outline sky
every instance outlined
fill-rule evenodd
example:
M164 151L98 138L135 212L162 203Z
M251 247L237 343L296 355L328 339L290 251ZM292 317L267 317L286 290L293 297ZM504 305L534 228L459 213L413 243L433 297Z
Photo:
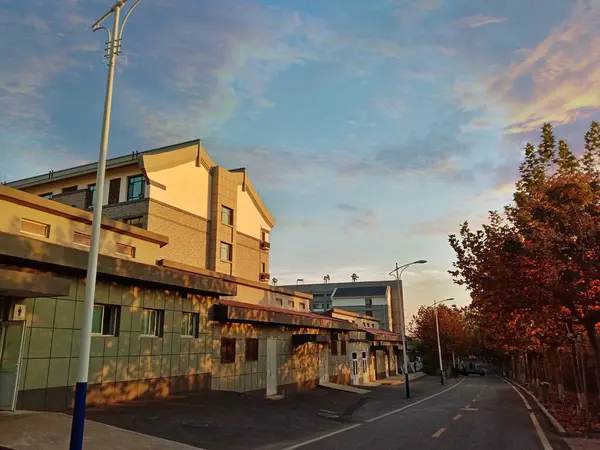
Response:
M447 274L455 258L447 240L465 220L478 227L489 212L510 202L524 143L537 141L541 124L549 120L577 151L590 120L600 120L600 2L595 0L505 0L496 3L477 0L143 0L128 21L116 73L109 157L199 138L215 161L228 168L246 167L256 188L278 222L272 234L271 274L283 285L302 277L307 282L321 282L326 273L334 281L348 281L357 272L360 281L386 279L394 266L425 258L429 263L409 268L403 276L408 316L435 300L454 296L457 305L469 304L469 294ZM109 0L0 0L0 181L8 181L97 160L106 76L103 32L92 33L90 25L112 6Z

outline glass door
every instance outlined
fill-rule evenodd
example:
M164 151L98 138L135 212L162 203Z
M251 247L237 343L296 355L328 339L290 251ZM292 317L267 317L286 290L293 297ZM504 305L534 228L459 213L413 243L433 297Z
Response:
M22 353L22 344L24 335L25 325L25 321L5 321L0 323L0 410L14 410L16 404L17 392Z

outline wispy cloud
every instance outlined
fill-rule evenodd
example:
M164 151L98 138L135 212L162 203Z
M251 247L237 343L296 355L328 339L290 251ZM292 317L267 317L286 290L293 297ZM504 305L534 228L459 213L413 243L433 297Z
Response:
M349 212L353 212L358 210L358 207L356 206L344 203L342 203L337 205L337 208L342 211Z
M498 17L490 16L479 13L474 15L468 16L455 21L455 25L460 28L476 28L484 26L489 24L500 23L507 21L507 19L503 17Z
M533 49L523 50L517 53L518 60L504 69L457 87L455 94L465 109L479 111L474 127L491 129L500 126L505 128L506 133L515 134L537 130L546 121L557 125L570 123L587 116L600 106L600 35L597 30L600 19L600 3L589 0L581 0L575 4L569 16Z

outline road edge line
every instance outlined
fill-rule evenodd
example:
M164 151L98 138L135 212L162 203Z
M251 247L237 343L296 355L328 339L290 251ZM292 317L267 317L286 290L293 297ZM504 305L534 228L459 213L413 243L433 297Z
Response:
M326 434L314 438L288 447L283 448L282 450L292 450L314 443L326 439L330 437L361 426L364 424L362 423L358 423Z
M540 438L544 450L553 450L553 448L548 439L541 426L534 413L535 412L530 412L530 416L539 438Z
M462 383L467 378L463 377L459 382L449 388L430 396L405 406L360 423L345 427L329 433L286 447L280 450L294 450L325 439L361 426L365 423L370 423L380 419L402 411L425 401L438 396L453 389Z
M528 394L536 403L538 407L550 422L555 429L558 434L562 436L567 436L568 434L564 427L558 421L547 409L537 398L534 394L524 387L518 383L511 380L513 384L517 386Z
M417 405L430 399L438 396L453 389L461 384L467 378L463 377L460 381L449 388L432 395L419 400L403 407L388 412L370 419L366 420L365 419L365 423L370 423L381 419L382 418L392 415Z
M531 412L532 408L525 397L524 396L515 385L514 386L511 382L504 378L501 379L504 381L517 393L524 403L527 410Z

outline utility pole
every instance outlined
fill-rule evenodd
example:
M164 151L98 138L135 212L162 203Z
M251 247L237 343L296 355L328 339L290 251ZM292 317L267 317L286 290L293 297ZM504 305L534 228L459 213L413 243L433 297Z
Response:
M439 360L440 372L441 381L441 385L444 385L443 363L442 358L442 354L440 336L439 322L438 315L438 310L437 306L442 303L449 301L453 301L455 298L449 298L439 301L434 301L433 305L434 311L436 328L437 340Z
M127 13L121 25L120 20L121 9L129 0L118 0L107 13L102 16L92 27L93 32L103 28L108 34L108 38L105 57L108 61L108 70L101 139L97 171L90 249L88 260L83 318L83 324L81 332L78 368L70 442L70 450L82 450L85 418L86 401L94 301L96 282L104 190L107 151L110 125L116 57L120 54L123 30L126 22L132 12L141 0L136 0ZM113 16L113 24L112 31L100 25L111 15Z
M405 322L404 303L401 284L401 275L405 269L414 264L425 264L427 260L420 260L399 266L397 262L395 269L390 272L389 275L395 275L398 295L400 303L400 327L403 352L403 369L405 381L405 390L406 398L410 398L410 391L408 369L408 361L406 340L405 327Z

